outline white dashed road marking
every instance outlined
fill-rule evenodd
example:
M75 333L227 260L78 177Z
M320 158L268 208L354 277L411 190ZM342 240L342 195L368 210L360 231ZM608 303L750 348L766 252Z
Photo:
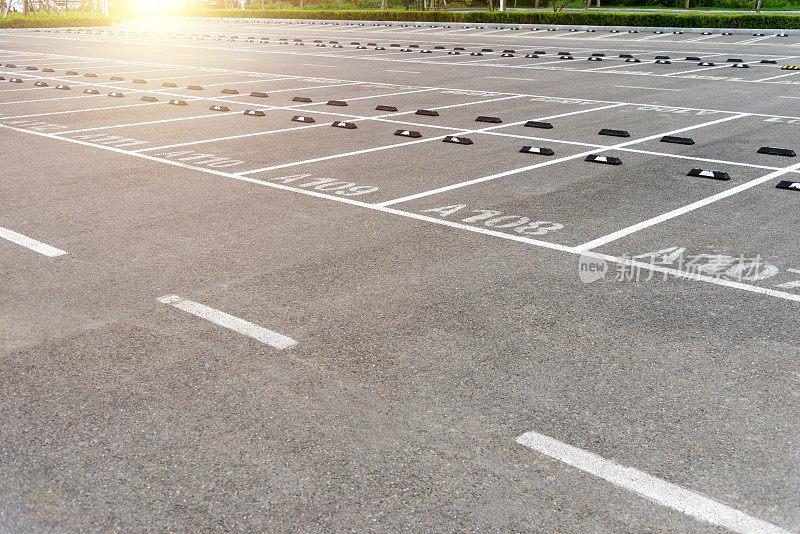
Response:
M202 304L173 295L158 297L158 301L184 311L218 325L249 337L279 350L290 348L298 343L294 340L281 334L259 326L237 317Z
M67 254L67 252L38 241L26 236L0 226L0 237L14 243L49 257L55 257Z
M584 450L564 443L548 436L534 432L528 432L517 438L516 442L552 458L612 483L627 490L638 494L661 505L678 511L699 520L742 534L791 534L787 530L747 514L706 496L660 479L634 468L626 467Z

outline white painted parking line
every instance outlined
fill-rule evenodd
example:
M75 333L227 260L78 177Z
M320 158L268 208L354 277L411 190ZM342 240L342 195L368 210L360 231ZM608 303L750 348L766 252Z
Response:
M662 38L670 37L673 35L671 34L666 33L662 34L658 34L650 36L648 36L636 39L633 39L633 41L645 41Z
M634 233L695 210L729 197L796 170L800 169L800 162L792 165L779 169L761 177L749 181L716 194L692 203L609 234L579 245L576 249L580 251L588 251Z
M534 78L527 78L515 77L493 76L485 76L485 78L490 79L503 79L507 80L526 81L530 82L533 81L538 81Z
M684 41L684 42L688 43L692 43L699 42L712 39L721 36L721 34L716 34L712 35L704 36Z
M800 73L800 71L795 71L787 74L783 74L760 79L758 80L753 80L756 82L763 82L780 78L782 78L796 75L796 74Z
M440 31L440 35L442 35L456 33L473 30L475 28L461 28L459 29L452 29L441 32Z
M17 101L4 102L0 103L0 104L4 105L19 104L41 102L61 101L62 100L78 99L95 98L101 96L106 96L101 94L95 95L86 94L77 95L66 97L61 97L40 99L36 99Z
M611 33L609 34L603 35L587 38L585 38L585 40L590 41L600 40L613 38L618 37L622 34Z
M180 67L176 68L143 69L140 67L136 68L136 66L132 65L130 70L107 72L97 72L98 77L103 76L130 74L135 74L140 76L145 73L172 71L180 71L189 70ZM95 67L103 69L113 67L110 65ZM80 69L87 69L93 67L83 67ZM153 80L153 77L148 79Z
M640 61L639 63L628 63L614 64L600 67L596 67L587 69L582 69L581 73L582 72L593 72L608 71L619 72L615 69L630 68L640 68L648 64ZM638 72L634 74L638 74Z
M147 102L143 103L131 104L124 105L96 107L94 108L85 108L74 110L67 110L54 112L31 114L26 115L4 116L2 118L3 120L10 119L14 119L38 117L69 114L81 113L93 111L102 111L126 108L131 108L149 106L153 106L162 104L166 104L166 102Z
M683 89L665 88L646 87L636 86L618 85L613 86L619 88L624 88L639 89L651 91L673 91L678 92L683 91Z
M753 44L757 42L769 39L775 37L774 35L768 35L764 36L753 38L747 40L739 41L731 44L738 45L748 45Z
M169 305L223 327L252 338L262 343L281 350L296 346L298 342L291 338L216 309L175 295L167 295L157 298L159 302Z
M704 495L671 483L634 468L624 466L595 454L567 444L548 436L532 431L517 437L516 442L535 451L644 497L654 502L715 526L721 527L737 533L746 534L792 534L782 528L747 514Z
M67 254L67 252L41 242L3 227L0 227L0 238L4 239L49 257L55 257Z

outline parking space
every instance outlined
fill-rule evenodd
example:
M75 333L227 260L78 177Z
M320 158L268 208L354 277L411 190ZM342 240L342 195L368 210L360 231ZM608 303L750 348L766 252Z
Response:
M776 181L768 181L731 198L721 200L717 204L688 213L679 220L672 220L603 246L597 249L611 254L643 255L652 254L656 262L675 267L686 268L686 263L693 257L702 256L697 265L706 265L705 272L732 280L746 281L762 287L800 294L800 257L791 237L793 228L797 224L796 203L794 192L775 188ZM783 179L798 181L797 174ZM651 261L649 256L645 256L646 261Z
M797 135L800 130L800 125L785 122L781 119L759 116L746 116L737 119L709 126L684 134L693 140L694 145L684 145L672 143L663 143L654 140L637 145L637 148L668 153L739 162L770 167L782 167L794 163L793 157L759 153L762 148L775 148L784 149L797 153L798 149Z
M518 141L505 138L478 138L469 133L473 145L461 145L443 142L447 132L417 128L423 136L419 139L392 135L395 125L370 125L372 132L363 134L370 138L379 132L392 144L387 143L385 149L366 150L361 153L352 154L347 150L341 150L342 157L328 159L321 162L311 162L252 173L253 177L276 182L286 175L310 174L309 178L318 179L331 178L348 183L363 175L369 182L355 184L371 186L377 188L357 197L372 203L383 202L473 179L477 176L512 170L530 163L531 155L518 154L520 146ZM399 161L414 161L414 165L387 170L385 164L387 158ZM319 190L335 190L335 184L319 184ZM467 168L460 164L467 155L473 163ZM502 162L495 161L497 153L505 154ZM345 139L348 133L343 131L340 138Z
M459 217L466 213L475 219L467 222L505 229L509 232L540 236L543 240L574 246L714 194L731 185L715 180L686 176L692 165L683 161L648 155L612 151L602 153L621 158L622 166L600 164L586 161L584 157L519 172L481 183L399 203L395 207L420 212L443 206L464 205L469 207L446 217ZM737 169L735 184L765 174L756 169ZM521 219L494 220L492 211L480 214L468 210L497 210L503 215L518 215ZM528 229L528 220L548 222L536 228ZM536 161L527 160L531 167L542 163L543 155ZM570 147L569 151L581 154L586 150ZM518 168L525 168L525 164L516 157ZM545 226L554 226L552 230L545 231Z

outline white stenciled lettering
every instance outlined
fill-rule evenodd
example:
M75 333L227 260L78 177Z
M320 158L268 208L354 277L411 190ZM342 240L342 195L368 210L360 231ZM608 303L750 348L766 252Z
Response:
M501 210L491 209L477 209L469 211L474 215L461 218L461 222L470 224L481 223L488 228L501 229L508 229L525 236L541 235L564 228L563 224L547 221L532 221L530 217L512 214L504 214ZM467 204L457 204L421 210L421 213L431 213L446 218L466 208Z

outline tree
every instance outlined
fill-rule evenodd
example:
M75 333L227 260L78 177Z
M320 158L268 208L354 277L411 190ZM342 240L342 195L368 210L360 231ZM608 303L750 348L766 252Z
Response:
M553 11L556 12L563 10L566 6L570 4L574 0L553 0Z
M381 10L386 11L388 10L388 1L386 0L382 0L381 3Z
M762 0L753 0L753 1L750 8L760 13L762 6Z

